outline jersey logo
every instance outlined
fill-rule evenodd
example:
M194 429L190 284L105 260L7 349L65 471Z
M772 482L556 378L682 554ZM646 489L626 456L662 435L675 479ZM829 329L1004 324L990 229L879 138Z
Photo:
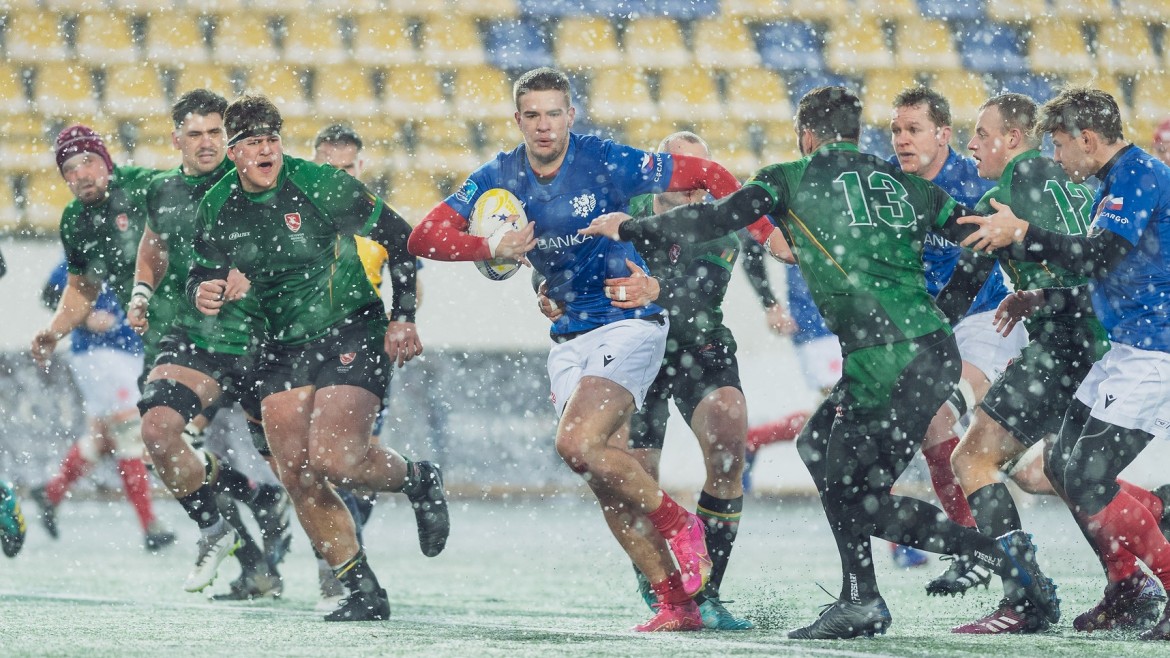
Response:
M298 232L302 224L300 213L290 213L283 215L287 226L294 233Z
M679 259L681 255L681 245L677 244L672 244L668 251L668 257L672 265L673 264L677 264Z
M640 170L644 173L649 173L653 166L653 156L648 153L644 155L640 164Z
M1106 200L1105 207L1106 210L1119 211L1123 209L1124 199L1123 197L1110 197Z
M119 213L115 219L115 224L117 228L121 231L126 231L129 227L129 219L127 213Z
M595 209L597 204L595 196L591 193L585 193L570 200L573 207L573 216L580 217L588 217L591 212Z
M349 365L355 360L356 356L356 352L349 352L351 353L340 354L339 358L342 365Z
M456 199L464 203L470 203L470 201L474 196L478 189L478 185L471 179L467 179L463 185L455 194Z

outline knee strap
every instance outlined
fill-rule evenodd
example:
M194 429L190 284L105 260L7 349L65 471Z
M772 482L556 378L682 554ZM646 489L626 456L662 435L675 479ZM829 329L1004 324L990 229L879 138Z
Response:
M190 422L193 418L201 412L203 405L198 395L190 388L174 380L166 379L159 379L148 382L138 405L139 413L144 414L151 409L157 407L167 407L181 414L185 424Z

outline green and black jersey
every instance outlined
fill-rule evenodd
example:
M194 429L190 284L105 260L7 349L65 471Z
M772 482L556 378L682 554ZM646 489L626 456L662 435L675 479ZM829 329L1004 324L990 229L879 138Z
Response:
M61 219L60 234L65 251L69 274L86 276L96 282L104 283L117 297L125 309L128 304L133 285L138 246L146 224L147 214L146 196L150 180L158 171L137 167L115 167L109 183L107 198L99 203L87 206L75 199L66 206Z
M168 256L168 267L164 279L157 287L149 307L151 328L174 325L182 329L191 341L204 350L226 354L243 355L258 344L263 335L264 325L255 296L250 293L241 300L225 304L219 315L213 318L201 314L186 297L185 286L194 258L194 244L197 228L197 210L202 199L212 186L234 170L234 165L226 158L216 169L202 176L188 176L178 167L160 173L151 181L148 225L165 243Z
M646 262L650 273L660 280L661 292L655 303L668 310L670 317L667 353L718 342L734 351L736 347L732 333L723 323L722 305L733 268L742 245L735 232L714 239L696 243L684 236L635 241L634 246ZM628 213L637 218L653 215L653 195L642 195L631 200Z
M237 175L228 175L209 190L198 209L199 232L195 245L195 265L204 272L193 271L188 283L189 292L208 271L219 273L232 266L248 276L267 325L269 339L281 344L298 345L326 335L332 326L380 304L380 298L369 281L356 250L354 235L370 235L374 229L392 234L391 262L412 261L404 247L411 227L359 181L343 171L285 155L276 187L257 195L243 191ZM388 319L380 311L370 315L373 330L384 331ZM394 282L414 289L413 267L409 268L408 280Z

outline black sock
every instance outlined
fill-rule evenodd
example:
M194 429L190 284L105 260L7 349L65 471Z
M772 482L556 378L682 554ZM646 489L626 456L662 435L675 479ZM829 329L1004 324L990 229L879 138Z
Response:
M980 532L994 538L1015 530L1022 529L1020 517L1009 490L1005 483L993 483L977 490L968 496L968 503Z
M205 484L189 494L177 500L192 520L196 522L201 529L209 528L217 523L221 517L215 501L215 496L210 487Z
M364 551L359 549L358 553L352 558L341 565L332 568L335 575L351 592L375 592L381 589L374 573L368 564Z
M242 544L235 552L235 556L245 571L264 572L268 570L269 566L261 550L250 534L240 517L238 508L232 497L224 492L216 495L217 504L223 518L237 532Z
M743 506L743 496L729 500L717 498L703 491L699 498L696 513L704 522L705 537L708 551L713 563L710 580L704 592L707 597L718 597L722 579L725 573L737 533Z
M254 502L259 488L246 476L237 470L225 461L217 458L219 463L218 475L215 481L211 483L217 490L227 494L233 498L251 506Z

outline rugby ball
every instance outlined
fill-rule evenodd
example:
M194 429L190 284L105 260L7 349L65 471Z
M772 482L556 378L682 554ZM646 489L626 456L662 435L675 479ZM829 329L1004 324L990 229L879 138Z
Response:
M509 231L522 229L528 222L522 204L514 194L504 188L494 188L485 192L476 202L469 221L468 234L488 238L500 231ZM475 261L476 268L486 277L494 281L502 281L514 275L520 268L520 264L511 259L493 259L484 261Z

